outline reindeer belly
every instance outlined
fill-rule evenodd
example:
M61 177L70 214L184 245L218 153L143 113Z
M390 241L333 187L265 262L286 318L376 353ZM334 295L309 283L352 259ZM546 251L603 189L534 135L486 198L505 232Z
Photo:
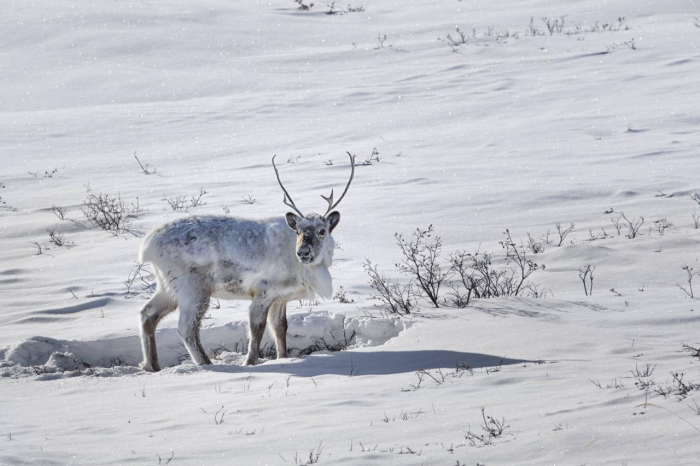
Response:
M212 296L217 298L228 299L252 299L254 294L249 282L247 283L250 273L242 265L229 260L222 260L218 262L212 277L214 283Z
M253 293L246 293L243 289L231 287L224 286L215 288L215 289L211 296L215 298L224 299L232 299L249 300L253 299Z

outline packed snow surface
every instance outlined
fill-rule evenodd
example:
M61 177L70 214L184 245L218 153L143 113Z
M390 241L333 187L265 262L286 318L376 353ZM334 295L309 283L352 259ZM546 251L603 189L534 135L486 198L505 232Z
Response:
M0 421L0 465L9 464L262 464L492 465L497 464L700 464L700 334L700 202L690 197L700 192L700 5L696 2L417 1L368 0L348 5L318 3L305 12L294 1L40 2L9 0L0 17ZM163 370L157 374L140 371L139 311L154 289L150 270L135 263L143 235L165 222L197 213L262 218L286 213L270 161L276 153L282 179L302 212L326 211L319 194L340 193L350 173L347 151L358 156L355 178L341 206L334 266L334 299L288 303L290 359L276 360L267 335L260 366L244 367L248 301L214 301L203 322L202 339L215 364L193 366L178 336L176 312L162 321L156 335ZM432 226L442 241L441 266L457 251L492 253L494 267L507 267L502 246L508 228L516 247L540 266L527 280L533 287L516 296L472 300L466 308L455 307L445 284L437 309L423 298L409 316L392 315L374 299L363 265L368 259L390 278L409 283L394 267L402 258L395 237ZM83 211L89 195L119 197L127 209L123 231L113 234L90 223ZM579 271L589 265L595 270L585 289ZM575 228L562 240L555 225Z

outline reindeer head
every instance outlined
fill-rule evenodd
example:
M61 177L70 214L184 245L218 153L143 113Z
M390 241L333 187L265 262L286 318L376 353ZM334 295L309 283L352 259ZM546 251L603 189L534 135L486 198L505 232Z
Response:
M285 216L288 227L297 234L296 249L296 256L301 263L307 265L316 264L324 260L330 247L331 252L335 245L333 239L330 235L340 221L340 213L333 210L340 202L346 194L354 176L354 156L349 153L352 170L350 178L343 193L337 202L333 203L333 189L329 197L322 196L329 206L324 215L314 214L304 215L296 206L281 182L273 157L272 162L279 183L284 193L284 204L295 210L297 214L289 212Z

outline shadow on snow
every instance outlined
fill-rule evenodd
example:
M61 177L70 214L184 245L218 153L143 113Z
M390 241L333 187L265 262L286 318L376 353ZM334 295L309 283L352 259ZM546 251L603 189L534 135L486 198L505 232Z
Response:
M396 374L413 372L421 369L454 368L459 364L464 364L474 369L489 367L538 362L533 360L515 359L485 354L439 350L418 350L416 351L349 351L327 354L315 354L302 359L273 360L257 366L222 365L200 366L203 370L215 372L278 373L288 374L300 377L313 377L323 375L350 375L359 376Z

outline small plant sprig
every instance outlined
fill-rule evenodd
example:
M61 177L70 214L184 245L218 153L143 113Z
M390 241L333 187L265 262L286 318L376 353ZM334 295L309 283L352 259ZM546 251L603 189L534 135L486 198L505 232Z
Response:
M682 346L683 351L689 352L690 353L692 357L699 358L700 360L700 345L698 342L699 347L693 347L689 345L684 343Z
M149 175L157 173L156 172L156 168L151 169L149 168L149 164L147 162L144 166L137 156L135 151L133 155L140 167L142 171L145 175Z
M563 244L567 236L574 231L575 227L575 223L570 223L569 228L564 228L561 223L557 222L555 225L556 230L559 237L559 241L557 245L559 248Z
M592 32L616 32L622 30L624 25L624 30L629 30L629 26L625 25L626 21L626 17L618 17L617 20L610 22L605 22L601 23L598 21L587 31Z
M53 178L53 177L58 171L57 167L51 171L44 171L43 176L45 178ZM37 172L33 172L29 171L28 173L38 179L39 175Z
M471 431L471 427L467 432L465 438L469 441L471 446L477 446L478 444L487 445L493 444L493 440L502 436L506 429L510 427L506 422L505 418L497 419L491 416L486 416L484 407L481 409L482 419L482 423L480 426L482 430L486 434L477 434Z
M655 228L661 237L665 234L665 230L673 226L674 225L672 222L668 221L666 217L660 217L660 218L654 221Z
M133 213L133 208L126 206L119 193L116 197L101 193L96 195L89 191L87 197L83 202L82 212L90 223L106 231L109 231L115 234L128 230L129 225L126 220L129 215Z
M306 465L317 464L319 461L323 450L322 446L322 442L320 442L318 447L310 451L307 460L299 456L296 451L294 457L295 464Z
M370 279L368 285L378 293L372 297L378 300L392 313L397 315L406 314L410 314L414 308L416 303L416 294L415 285L411 279L408 284L404 285L397 281L386 277L383 273L379 272L377 266L367 260L362 266L368 274Z
M545 25L550 35L557 33L561 34L564 29L565 20L566 16L561 16L558 18L552 18L544 17L540 18Z
M544 242L535 240L530 234L529 232L527 233L528 239L527 248L534 254L544 253L545 249Z
M349 299L346 294L346 292L343 286L340 286L338 292L334 295L332 299L335 300L339 301L340 303L347 304L354 302L354 299Z
M379 153L377 149L378 148L374 148L369 158L364 160L362 163L363 166L373 165L371 164L375 161L378 162L380 161L379 157Z
M592 295L593 291L593 283L594 277L593 273L596 267L589 264L579 269L579 276L583 283L584 291L586 296ZM589 283L589 286L587 286L587 279Z
M672 372L670 374L672 378L672 385L658 386L653 390L666 398L668 395L673 394L677 397L678 401L685 399L689 394L692 391L698 388L698 386L692 382L684 380L685 374L681 372Z
M691 199L691 200L695 201L698 205L700 208L700 194L696 193L692 193L694 194L689 195Z
M527 257L526 252L518 249L511 237L510 230L506 229L504 233L507 236L505 240L500 242L501 246L505 249L506 255L506 263L511 263L515 265L518 272L518 275L514 292L514 296L518 296L522 290L525 282L530 275L540 269L545 270L545 265L539 265Z
M292 0L299 5L297 9L301 11L309 11L314 6L313 2L308 4L304 3L304 0Z
M644 223L644 219L642 216L638 219L629 220L624 213L625 212L621 212L618 221L621 219L624 220L627 225L628 231L625 236L629 239L633 239L641 235L640 231L641 227Z
M170 463L174 457L174 451L171 450L171 454L169 458L166 459L164 464L166 464L166 465ZM158 457L158 464L161 465L164 458L163 458L158 454L155 455Z
M459 26L456 26L456 35L454 38L449 32L445 38L438 38L438 40L446 43L452 50L452 52L458 52L459 47L463 45L468 44L469 39L465 32L461 30Z
M519 296L528 291L528 296L537 298L545 296L549 291L534 284L525 282L536 270L545 270L545 265L538 264L526 257L525 251L518 250L510 235L510 231L506 230L507 240L500 242L506 251L506 264L514 264L515 268L498 269L494 267L492 254L477 251L472 254L465 251L459 251L450 255L451 270L459 279L449 284L452 291L449 294L452 304L460 308L468 306L471 299L484 299L508 296ZM461 291L460 286L465 290Z
M637 50L636 44L635 43L634 38L630 39L631 40L620 42L612 43L606 46L606 51L602 53L604 54L608 54L615 50L619 47L623 45L630 49L631 50Z
M47 233L49 234L50 242L59 247L65 246L69 244L64 238L64 234L59 231L57 226L47 229Z
M689 265L685 265L681 268L686 272L686 281L688 285L687 288L679 284L676 285L690 298L695 299L693 287L693 280L696 275L700 275L700 272L696 272L693 267L687 266Z
M377 38L377 43L374 48L376 50L382 49L386 47L392 47L392 45L390 44L386 44L388 38L386 34L382 35L383 34L379 34Z
M403 255L402 262L395 264L399 271L415 279L423 292L437 309L439 305L439 295L440 289L452 275L452 270L443 268L439 261L442 245L442 239L438 236L432 237L434 232L433 225L429 225L428 229L424 230L417 228L411 240L407 240L399 233L395 234L396 241Z
M136 297L142 293L151 294L155 291L155 277L151 271L147 268L146 264L136 261L128 275L127 279L123 282L126 288L126 298L129 299Z
M52 208L52 212L61 220L65 220L65 216L68 210L64 207L53 205Z
M331 331L331 335L333 340L329 342L323 337L312 339L312 344L305 348L298 350L297 356L300 357L306 356L319 351L338 352L347 350L356 336L356 332L354 331L348 336L345 327L343 330L343 338L341 339L335 337Z
M535 37L537 36L541 36L545 35L545 33L536 27L535 28L534 21L535 21L533 17L531 17L530 20L528 27L526 29L526 35Z
M354 12L361 12L365 11L364 6L354 7L348 4L347 8L345 9L339 6L338 7L334 1L330 5L326 4L329 9L326 13L327 15L344 14Z
M202 187L197 195L191 195L189 199L184 195L167 198L165 197L161 200L164 202L170 207L172 211L178 211L187 212L191 208L199 207L207 204L202 199L204 195L209 194Z

